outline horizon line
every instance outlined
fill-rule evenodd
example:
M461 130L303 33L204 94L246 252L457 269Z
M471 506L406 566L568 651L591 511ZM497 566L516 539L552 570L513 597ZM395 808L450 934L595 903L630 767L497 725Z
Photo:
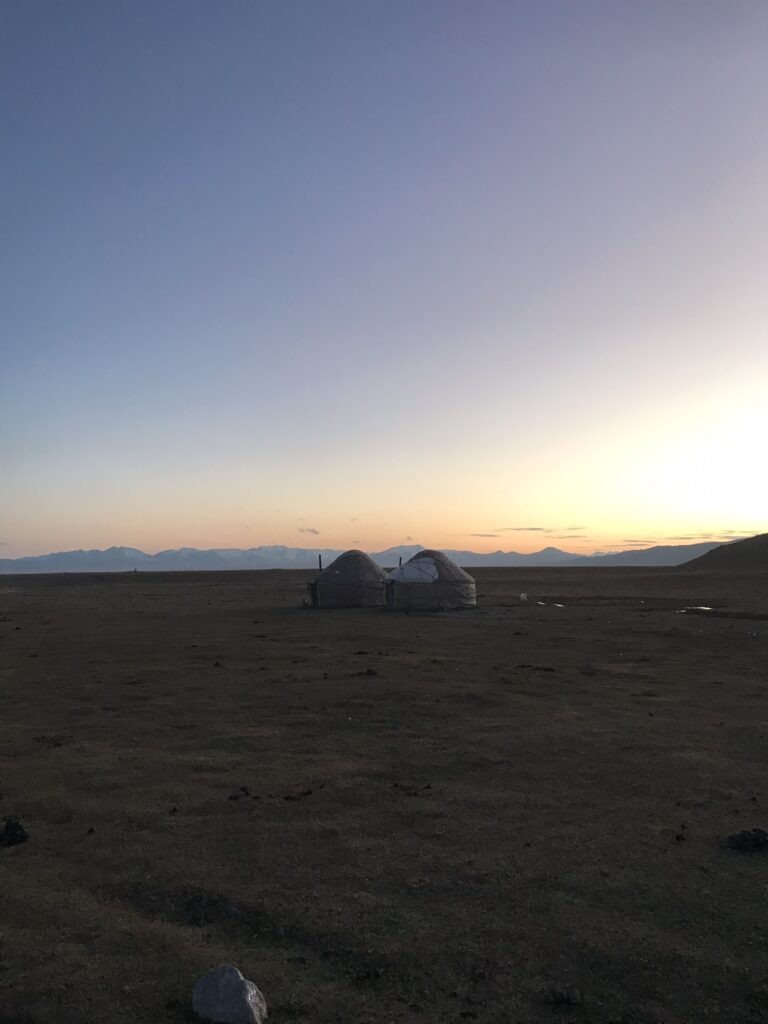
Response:
M327 552L342 553L347 550L365 550L367 554L381 554L402 549L428 549L426 545L416 542L389 545L381 549L349 548L315 545L309 547L279 543L252 545L248 547L196 547L192 545L180 545L176 547L163 547L151 552L132 545L113 544L103 548L65 548L34 554L23 554L4 557L0 545L0 562L10 562L81 553L95 553L104 554L110 551L134 551L148 558L154 558L160 555L187 551L199 553L218 552L245 552L279 548L284 550L320 554ZM610 554L635 554L659 547L691 547L709 544L716 546L759 535L751 533L735 536L731 532L730 536L716 535L697 539L685 536L665 538L642 545L625 541L624 546L620 544L599 546L588 552L572 551L552 545L548 545L528 551L500 547L487 551L476 551L470 548L445 547L436 550L464 552L483 557L499 554L528 557L548 551L555 551L574 557L597 557Z

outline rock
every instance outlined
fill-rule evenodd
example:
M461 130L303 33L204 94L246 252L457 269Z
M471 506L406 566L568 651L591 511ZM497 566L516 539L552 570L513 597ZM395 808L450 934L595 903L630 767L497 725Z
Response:
M553 987L543 994L542 1001L554 1006L561 1007L574 1007L583 1005L584 999L581 991L575 988L567 987L563 988Z
M267 1019L267 1005L263 995L257 986L243 977L242 973L235 967L230 965L221 965L204 974L194 986L192 1000L193 1011L201 1019L219 1024L260 1024Z
M730 848L746 852L764 852L768 851L768 832L761 828L754 828L731 835L727 839L727 844Z
M21 844L28 840L28 834L23 826L18 820L10 818L5 819L4 827L0 832L0 847L8 847Z

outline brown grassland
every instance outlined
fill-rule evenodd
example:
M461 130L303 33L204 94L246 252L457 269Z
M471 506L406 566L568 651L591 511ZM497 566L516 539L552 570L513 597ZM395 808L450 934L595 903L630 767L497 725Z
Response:
M727 849L727 835L768 821L768 574L622 569L477 570L480 606L476 612L416 616L374 611L317 611L301 608L308 572L0 576L0 816L20 819L29 841L0 848L0 1024L172 1024L189 1020L191 985L210 966L230 961L261 986L274 1022L440 1022L625 1024L768 1021L768 855ZM715 613L679 614L683 606L704 604Z

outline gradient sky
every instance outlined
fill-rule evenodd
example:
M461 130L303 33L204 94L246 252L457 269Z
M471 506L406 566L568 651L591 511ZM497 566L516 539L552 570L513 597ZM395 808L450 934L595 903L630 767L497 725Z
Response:
M768 526L768 5L744 0L505 0L349 0L58 2L0 2L0 440L0 557L123 543L143 548L286 545L380 548L412 539L429 546L530 551L548 544L579 551L758 532Z

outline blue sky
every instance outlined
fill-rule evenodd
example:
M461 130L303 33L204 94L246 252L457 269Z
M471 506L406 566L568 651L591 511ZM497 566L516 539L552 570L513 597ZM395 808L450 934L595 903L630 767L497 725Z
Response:
M768 7L763 2L88 2L3 4L1 126L0 541L4 555L130 543L145 548L320 542L376 548L411 537L429 545L467 547L474 534L494 534L500 526L542 526L582 551L629 539L765 529L766 475L756 472L768 430ZM540 531L509 531L472 541L473 548L531 550L541 545Z

